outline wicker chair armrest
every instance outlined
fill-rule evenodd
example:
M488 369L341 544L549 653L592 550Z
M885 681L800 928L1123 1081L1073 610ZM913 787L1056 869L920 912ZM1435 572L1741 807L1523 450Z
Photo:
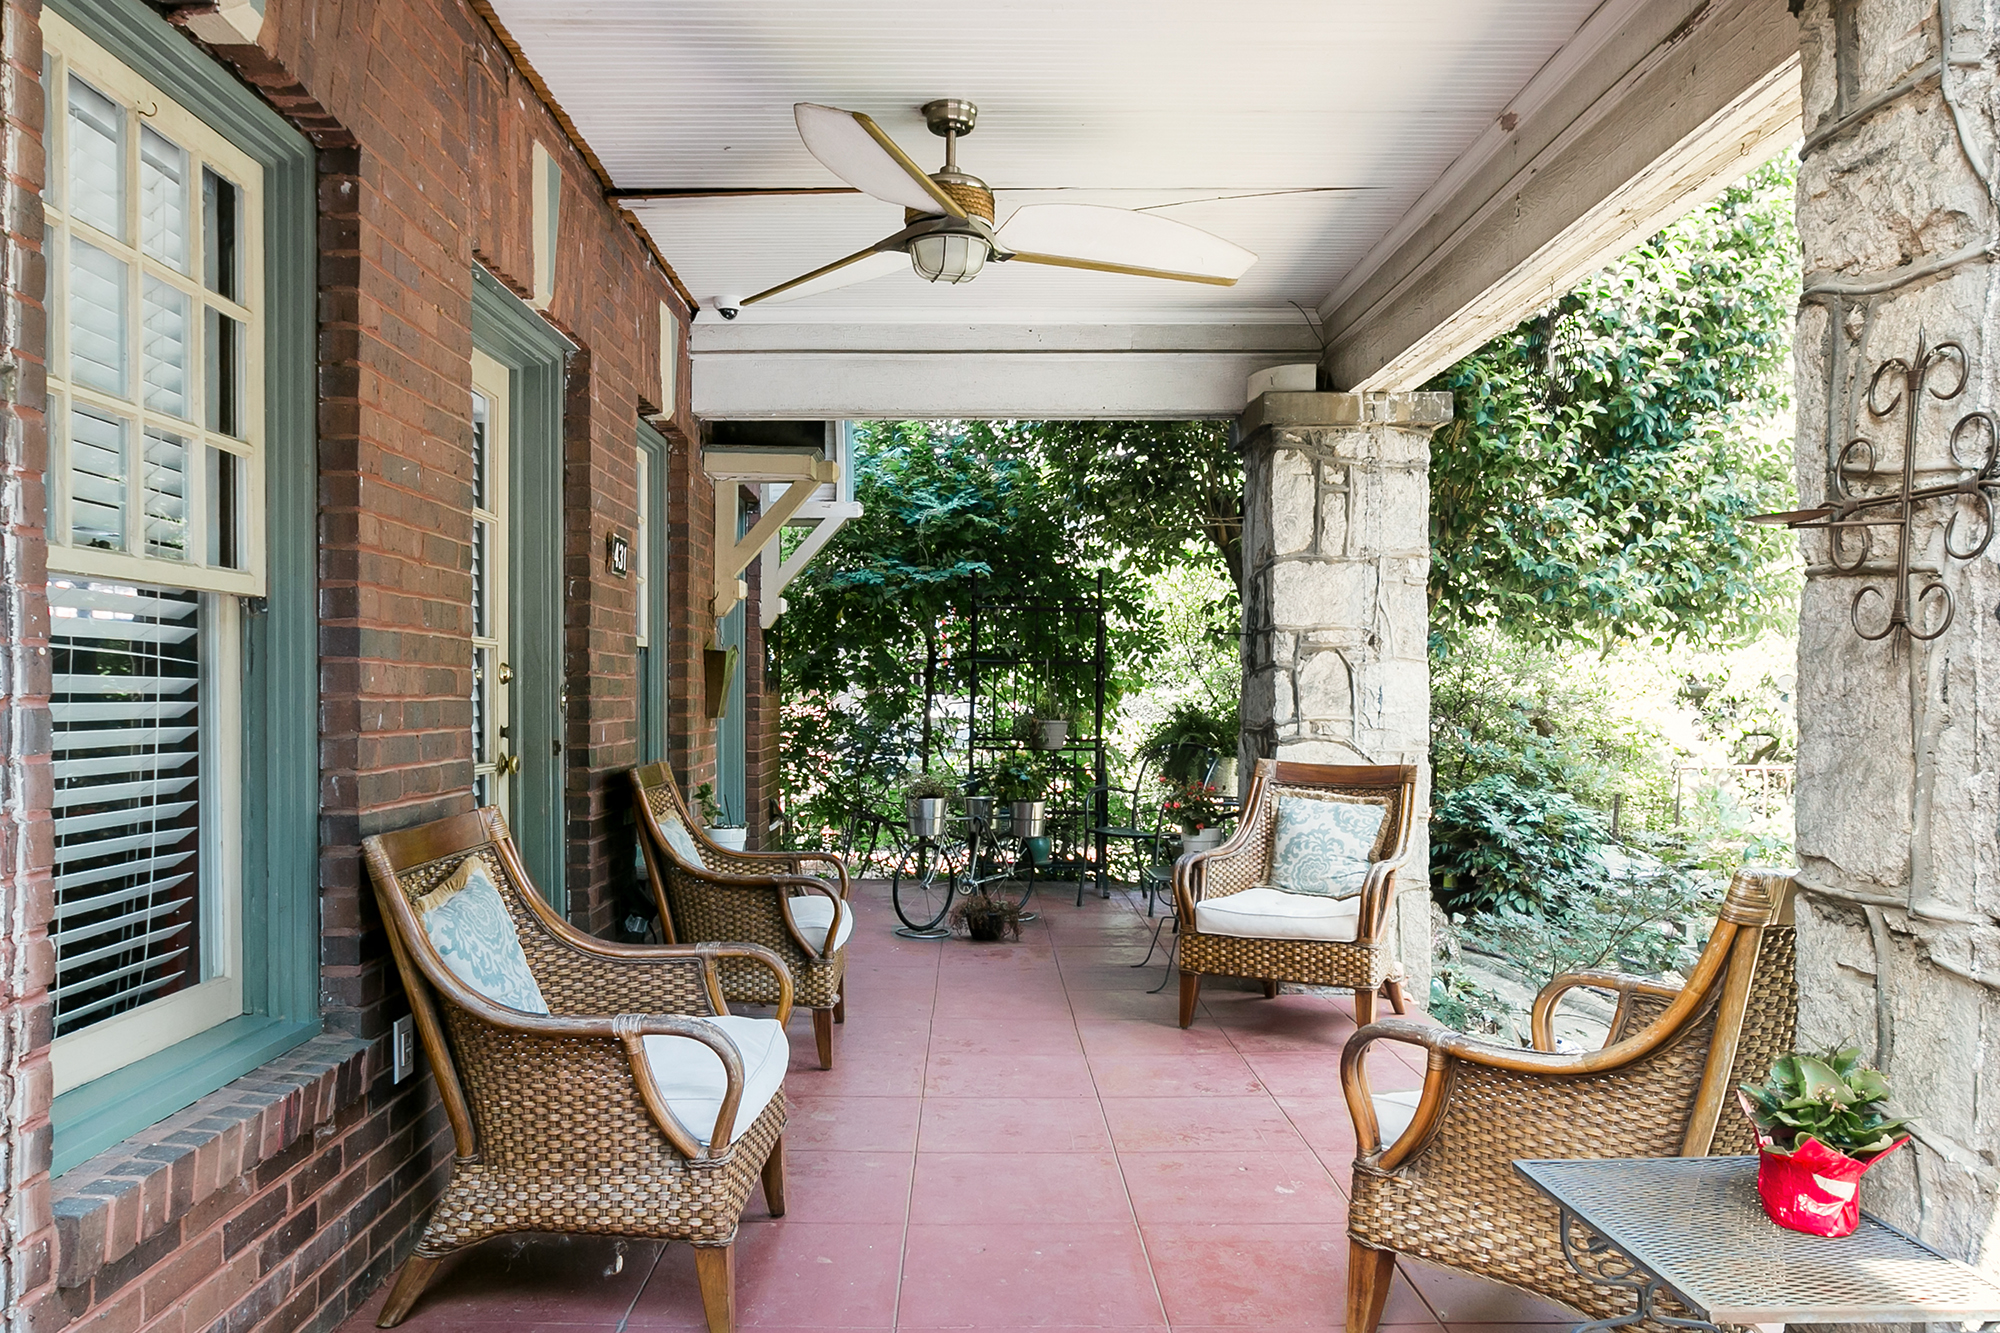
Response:
M1554 1052L1553 1019L1562 998L1571 990L1581 988L1608 990L1616 995L1619 1006L1623 1008L1631 996L1638 995L1670 1001L1680 995L1681 987L1623 973L1607 971L1585 971L1560 975L1543 987L1533 1002L1531 1025L1534 1050Z
M843 899L848 892L849 878L844 862L838 857L827 853L783 851L771 852L742 852L716 847L712 845L706 854L718 871L749 877L779 874L795 877L810 877L804 869L805 862L823 862L833 865Z
M822 954L811 946L799 932L789 912L784 909L783 900L798 892L823 894L835 897L836 905L844 906L843 898L827 881L811 876L761 873L752 875L731 874L688 867L681 863L674 872L696 881L708 890L769 895L774 898L775 916L781 923L787 941L809 959L821 958Z
M1375 1165L1388 1170L1415 1145L1423 1141L1445 1110L1444 1093L1451 1064L1458 1061L1519 1074L1549 1076L1585 1074L1608 1067L1601 1053L1554 1054L1483 1042L1452 1030L1401 1019L1383 1019L1362 1028L1347 1040L1341 1058L1342 1087L1357 1133L1356 1159L1383 1154ZM1425 1047L1429 1053L1423 1094L1409 1128L1384 1152L1364 1064L1366 1048L1381 1039Z
M1176 860L1173 873L1175 902L1184 928L1193 927L1194 905L1204 897L1206 876L1210 870L1241 860L1258 861L1262 856L1261 836L1253 836L1252 820L1243 820L1224 844L1204 852L1186 853Z
M724 1031L697 1019L665 1015L623 1014L611 1019L611 1029L624 1045L640 1097L657 1126L681 1154L693 1160L714 1160L728 1154L745 1080L740 1051ZM723 1063L727 1087L705 1149L660 1094L644 1041L647 1036L668 1035L697 1040L714 1051Z
M728 1013L716 968L719 959L744 959L764 965L778 977L781 998L776 1016L781 1022L788 1020L792 1004L792 977L781 956L764 946L745 942L707 942L689 945L625 945L581 935L565 941L570 947L559 955L542 956L541 966L561 973L545 979L544 990L570 991L602 1001L586 1011L594 1016L618 1009L657 1013L667 1010L658 1000L666 988L646 983L647 973L685 970L690 960L700 963L711 1015ZM510 1014L515 1011L496 1008L495 1013Z
M1360 909L1357 936L1359 942L1372 943L1381 939L1386 931L1388 916L1395 892L1395 876L1407 859L1408 852L1407 847L1395 856L1371 863L1360 894Z
M785 912L787 926L793 938L811 959L820 960L830 956L834 948L833 942L838 938L843 916L852 910L846 901L844 891L836 891L835 887L823 880L807 877L795 882L794 886L802 891L798 896L814 893L830 898L834 913L829 921L821 948L816 949L803 939L790 912Z

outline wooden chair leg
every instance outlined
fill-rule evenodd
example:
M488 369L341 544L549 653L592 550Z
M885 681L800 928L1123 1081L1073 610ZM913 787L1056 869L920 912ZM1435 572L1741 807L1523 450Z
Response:
M1396 1015L1404 1015L1407 1011L1407 1000L1401 978L1392 978L1384 982L1383 990Z
M845 1000L848 983L847 979L843 977L841 990L836 998L833 1010L835 1024L845 1024Z
M1346 1333L1374 1333L1380 1322L1395 1272L1395 1255L1393 1251L1377 1250L1350 1240L1347 1295Z
M1279 995L1280 983L1277 979L1264 979L1262 983L1263 987L1264 998L1275 998Z
M694 1246L698 1282L709 1333L735 1333L736 1326L734 1257L732 1245Z
M402 1268L394 1286L377 1320L377 1328L393 1328L404 1320L441 1262L441 1258L427 1258L413 1253Z
M1193 1020L1201 982L1201 974L1182 970L1180 977L1179 1026L1184 1029L1190 1027Z
M1353 1010L1357 1027L1364 1027L1373 1022L1376 1014L1376 992L1372 990L1355 990L1353 997Z
M774 1143L762 1170L762 1183L769 1213L774 1218L783 1216L786 1210L785 1197L785 1156L784 1139L782 1134Z
M830 1008L816 1008L811 1011L815 1038L820 1067L824 1070L833 1068L833 1055L832 1051L834 1011Z

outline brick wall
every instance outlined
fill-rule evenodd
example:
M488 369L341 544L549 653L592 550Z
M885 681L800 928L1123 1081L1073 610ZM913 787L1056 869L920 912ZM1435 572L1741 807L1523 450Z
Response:
M580 348L568 366L562 448L566 807L572 917L592 930L608 930L632 853L618 774L637 759L633 585L607 570L606 535L636 527L635 417L660 415L672 448L668 723L676 769L695 782L713 776L713 732L701 715L701 648L708 646L712 504L686 403L657 404L660 303L687 314L673 283L484 17L463 0L271 0L258 42L209 49L311 137L319 153L319 449L322 987L328 1034L52 1182L48 1179L47 667L41 515L40 57L36 0L6 0L4 354L15 387L0 407L0 550L6 581L0 600L0 706L10 710L0 758L0 884L12 929L4 943L7 1031L0 1055L8 1098L6 1287L12 1327L149 1330L330 1328L354 1309L404 1255L451 1154L430 1080L388 1085L381 1038L405 1008L357 854L361 837L470 808L470 362L473 264L524 294L531 287L530 162L539 142L563 170L555 300L546 317Z
M52 903L47 625L43 485L46 462L44 269L39 198L44 176L39 0L7 0L0 8L5 104L0 126L0 305L0 711L0 792L0 913L9 926L0 937L0 1000L6 1024L0 1034L0 1090L4 1090L7 1135L0 1215L5 1221L0 1280L16 1327L51 1327L55 1246L49 1200L51 1082L47 1046L52 1027L53 950L46 931Z

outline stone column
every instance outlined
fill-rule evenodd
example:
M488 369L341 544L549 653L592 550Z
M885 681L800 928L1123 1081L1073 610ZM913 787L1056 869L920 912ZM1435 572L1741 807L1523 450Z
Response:
M1449 394L1270 392L1251 403L1240 424L1245 454L1243 649L1240 758L1244 782L1259 758L1334 764L1417 763L1419 813L1429 809L1429 693L1428 688L1429 436L1452 415ZM1420 819L1411 860L1399 877L1396 928L1410 995L1421 1006L1429 993L1430 943L1427 837Z
M1891 1078L1900 1108L1917 1117L1917 1143L1870 1174L1865 1205L1952 1254L2000 1269L2000 838L2000 567L2000 540L1970 560L1946 554L1945 522L1958 514L1957 546L1969 548L1995 516L1976 501L1945 499L1921 506L1909 532L1910 596L1934 582L1943 588L1911 606L1920 634L1935 630L1947 595L1956 617L1930 642L1896 630L1880 638L1898 582L1896 527L1875 527L1866 557L1851 536L1839 569L1824 531L1802 534L1807 573L1800 623L1797 848L1803 891L1799 917L1802 1040L1856 1042ZM1801 13L1805 136L1797 206L1805 282L1796 335L1797 473L1805 506L1827 499L1849 440L1872 441L1875 473L1848 482L1863 496L1902 487L1909 397L1899 374L1868 395L1878 365L1955 339L1964 361L1938 364L1916 414L1915 485L1967 480L1976 470L1953 466L1950 432L1967 413L2000 407L2000 270L1993 259L1995 46L1989 6L1879 0L1806 0ZM1982 456L1992 436L1976 423L1960 443L1962 457ZM1963 366L1970 367L1962 396L1943 402Z

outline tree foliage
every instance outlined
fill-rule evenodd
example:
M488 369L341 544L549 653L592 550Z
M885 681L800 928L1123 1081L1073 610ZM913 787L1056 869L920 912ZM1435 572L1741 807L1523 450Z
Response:
M1243 468L1224 422L1208 421L1053 421L1013 424L1012 433L1023 445L1046 460L1051 476L1106 548L1117 551L1126 565L1149 577L1187 561L1192 553L1213 553L1241 595L1241 536L1243 512Z
M1662 638L1716 642L1749 637L1782 613L1791 591L1784 536L1746 527L1748 515L1788 507L1791 488L1787 432L1773 427L1788 403L1790 331L1799 282L1790 164L1780 159L1581 283L1576 290L1451 368L1430 386L1454 394L1455 419L1433 438L1431 620L1442 651L1468 628L1492 623L1529 642Z

